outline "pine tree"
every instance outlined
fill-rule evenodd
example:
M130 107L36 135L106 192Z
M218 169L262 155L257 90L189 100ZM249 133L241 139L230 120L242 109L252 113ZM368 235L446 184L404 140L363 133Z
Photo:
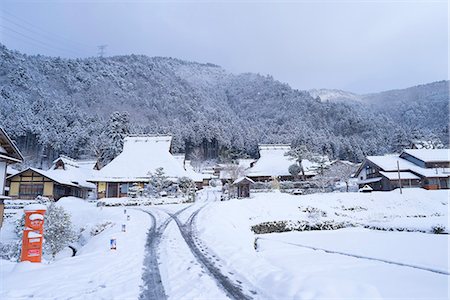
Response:
M104 166L120 154L123 149L123 145L124 139L130 132L129 125L129 116L127 112L115 112L111 114L111 115L106 128L105 137L101 150L100 159L100 164Z
M166 190L172 183L168 178L165 173L163 168L161 167L156 169L154 173L150 172L149 173L149 180L148 189L150 193L151 194L159 196L161 195L161 192L166 191Z

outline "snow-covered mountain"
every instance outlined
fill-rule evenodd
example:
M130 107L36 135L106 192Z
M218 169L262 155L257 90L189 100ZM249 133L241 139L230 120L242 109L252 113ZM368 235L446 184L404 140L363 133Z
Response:
M328 89L322 88L324 89L314 89L308 90L311 96L315 98L319 97L321 101L343 102L360 101L361 101L361 96L357 94L350 92L337 89Z
M314 98L319 97L323 101L353 103L358 102L367 105L372 111L387 115L402 126L419 129L427 129L432 131L439 136L448 136L448 123L449 125L448 105L450 100L449 95L449 81L440 81L411 87L404 89L399 89L361 95L345 91L334 89L317 89L309 90L309 92Z
M173 137L173 152L183 152L201 145L207 156L222 155L234 156L246 153L252 156L257 155L257 143L283 143L304 144L313 151L353 161L361 159L365 154L380 154L397 149L412 133L414 128L404 125L403 121L362 102L350 101L333 102L331 95L337 95L341 98L357 96L347 92L322 93L323 101L318 101L306 91L297 90L268 76L250 73L233 74L214 64L204 64L171 58L131 55L100 58L64 59L57 57L31 56L12 51L0 45L0 123L17 142L31 163L39 166L40 160L51 160L59 154L65 154L73 157L92 156L98 152L98 141L108 124L108 118L115 111L129 112L131 133L170 133ZM436 134L447 143L447 135L442 128L448 117L448 110L439 105L439 113L447 117L435 120L420 118L416 125L420 135ZM425 107L421 103L418 110L408 111L412 119L426 109L431 116L435 110L434 106ZM393 105L390 109L402 115L405 107ZM449 95L438 89L436 97L445 99ZM410 103L416 103L415 99L409 99Z

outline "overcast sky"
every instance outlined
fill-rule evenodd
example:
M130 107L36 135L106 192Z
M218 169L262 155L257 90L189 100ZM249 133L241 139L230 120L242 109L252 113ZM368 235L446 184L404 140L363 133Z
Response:
M16 1L0 0L0 41L9 48L30 54L41 54L66 57L84 57L97 55L97 45L106 44L106 55L129 54L145 54L151 56L168 56L193 61L215 63L234 73L249 72L267 74L298 89L323 88L336 88L361 93L401 88L448 78L448 1L219 1L90 1Z

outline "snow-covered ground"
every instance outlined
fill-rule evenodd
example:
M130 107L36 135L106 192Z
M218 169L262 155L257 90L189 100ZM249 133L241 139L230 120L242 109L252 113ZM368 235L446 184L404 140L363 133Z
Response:
M212 203L198 214L197 225L200 237L218 257L226 260L230 268L234 268L265 294L277 298L321 299L326 298L365 299L369 298L436 299L448 299L449 270L448 265L448 235L414 232L396 232L364 229L363 226L378 226L384 228L398 228L430 232L433 225L442 224L448 229L448 191L428 191L420 189L409 189L400 195L398 191L366 194L356 193L340 193L299 196L277 193L266 193L254 194L253 198ZM359 227L328 231L288 232L255 235L251 230L251 226L268 221L305 221L313 223L329 220L352 223ZM314 207L321 212L312 214L304 211ZM257 247L255 251L255 238Z
M54 262L41 264L19 263L1 260L1 280L0 299L28 298L65 299L185 299L331 299L449 299L448 234L432 234L432 228L438 224L448 232L448 192L406 188L401 196L398 191L366 194L356 193L339 193L296 196L277 192L252 194L252 198L220 202L220 192L214 189L205 189L199 193L196 203L189 203L125 207L132 220L127 221L122 207L99 207L76 198L64 198L57 203L71 212L75 227L86 228L84 241L75 257L62 254ZM294 231L279 233L255 234L251 229L254 225L276 221L287 221L293 229L300 221L314 224L323 222L347 224L352 226L336 230L320 231ZM8 218L1 231L1 242L13 238L13 218ZM111 221L115 224L96 236L85 235L97 224ZM109 248L110 237L116 237L118 249L113 252ZM121 223L127 223L127 232L121 232Z
M52 263L45 262L41 264L24 263L17 263L4 260L0 260L1 265L0 276L1 280L0 299L20 299L33 297L39 299L136 299L140 292L143 258L147 232L152 222L144 212L127 208L127 215L130 215L130 221L126 221L126 216L121 208L99 208L92 204L80 199L71 197L62 199L56 204L63 206L72 216L73 223L76 228L86 227L90 231L95 225L109 221L113 222L113 226L90 238L79 250L75 257L62 256ZM1 240L11 239L13 227L12 223L13 219L8 219L1 231L2 236ZM117 250L110 250L110 238L117 238ZM121 232L121 224L127 224L127 232Z

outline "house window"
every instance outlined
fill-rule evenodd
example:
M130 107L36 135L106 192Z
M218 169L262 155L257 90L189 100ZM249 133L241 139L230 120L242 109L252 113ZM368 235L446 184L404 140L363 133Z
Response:
M21 183L19 189L19 196L22 196L35 197L39 195L43 195L44 185L42 184L25 184Z
M120 186L120 193L123 194L127 194L128 192L129 184L127 183L121 183Z
M366 175L371 175L375 173L376 173L375 169L369 166L367 166L366 169Z

